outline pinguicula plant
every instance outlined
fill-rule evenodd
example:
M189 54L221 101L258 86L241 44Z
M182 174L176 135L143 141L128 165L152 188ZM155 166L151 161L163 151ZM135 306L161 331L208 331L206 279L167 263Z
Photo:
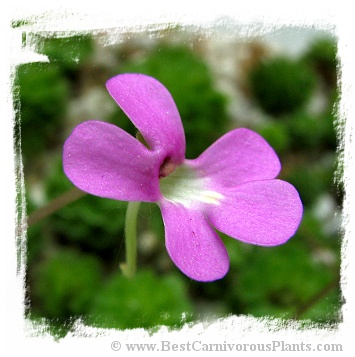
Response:
M227 133L208 148L197 158L192 160L185 158L185 135L179 112L168 90L156 79L142 74L129 73L118 75L108 80L106 86L111 95L139 131L136 138L115 125L101 121L91 120L79 124L65 142L63 153L63 165L66 176L81 190L96 196L129 202L126 215L126 262L123 266L123 273L133 277L136 267L136 230L138 209L141 202L156 202L160 208L165 228L165 239L167 251L175 265L186 275L194 280L206 282L223 278L229 269L229 259L227 251L217 231L246 243L263 246L276 246L284 243L295 234L302 218L303 206L297 191L291 184L276 178L281 170L280 161L272 147L257 133L245 128L238 128Z

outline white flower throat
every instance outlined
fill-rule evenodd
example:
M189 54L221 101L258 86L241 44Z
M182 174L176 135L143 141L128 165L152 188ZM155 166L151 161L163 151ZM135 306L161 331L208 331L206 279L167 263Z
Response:
M179 166L177 166L174 171L169 168L170 174L160 179L160 189L163 196L167 200L184 205L186 207L196 206L197 203L202 203L218 205L224 197L223 195L215 191L206 189L207 185L208 179L199 177L198 176L196 171L184 164Z

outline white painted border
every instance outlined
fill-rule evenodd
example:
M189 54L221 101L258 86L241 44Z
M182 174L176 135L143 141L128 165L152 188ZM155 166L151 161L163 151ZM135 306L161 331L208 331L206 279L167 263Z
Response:
M0 120L0 150L2 154L1 213L2 240L1 249L1 287L1 313L3 328L1 346L3 350L29 353L33 352L39 355L66 353L79 353L107 355L113 353L109 344L115 339L122 343L171 341L177 343L200 340L206 343L267 343L276 340L291 343L342 343L345 351L354 351L350 334L354 325L354 243L352 237L354 230L354 180L352 174L354 163L352 138L354 134L354 42L351 27L350 10L344 2L306 1L285 2L273 1L218 1L209 3L205 1L180 1L176 4L169 1L108 1L88 2L62 1L58 4L50 1L22 1L14 0L9 4L2 4L1 34L3 45L1 69L1 111L4 117ZM83 338L68 336L56 344L50 337L26 337L31 327L25 325L22 314L23 308L21 279L16 278L15 212L14 165L12 146L12 124L13 117L10 79L11 65L35 60L36 56L21 49L21 38L17 31L9 28L10 20L25 18L37 19L28 29L51 31L78 31L102 28L140 29L146 26L163 26L167 23L184 26L197 25L207 31L217 22L227 18L241 25L249 26L256 23L262 24L264 29L282 25L313 25L320 27L334 24L339 41L339 52L343 68L341 80L342 96L340 113L345 122L343 149L345 168L344 178L347 193L344 214L345 241L342 258L342 288L346 303L343 309L344 322L336 332L315 329L309 330L298 330L293 326L284 326L277 320L272 321L242 317L231 317L222 321L215 321L208 324L198 324L191 327L186 326L179 332L160 331L151 337L145 330L118 332L114 331L87 329L78 323L77 334L96 338ZM244 353L233 351L231 355Z

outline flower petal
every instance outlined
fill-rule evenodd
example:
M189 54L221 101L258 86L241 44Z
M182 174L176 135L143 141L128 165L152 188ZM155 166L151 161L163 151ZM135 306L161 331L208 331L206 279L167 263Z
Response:
M215 205L209 205L207 216L215 227L222 232L230 236L247 243L266 246L272 246L284 243L295 233L300 223L303 211L303 207L298 193L294 187L285 181L276 180L257 181L246 183L229 192L219 206Z
M207 221L205 217L201 211L194 210L190 210L181 205L163 200L160 206L164 222L165 228L166 245L168 253L175 264L184 274L193 279L199 281L213 281L222 278L227 272L229 268L229 259L227 251L218 235Z
M160 158L137 140L126 132L114 125L107 123L93 120L82 123L76 127L64 144L63 155L63 165L64 171L70 180L81 190L97 196L119 200L155 202L161 197L158 178L160 163Z
M248 129L240 128L229 132L223 136L213 144L196 159L190 161L190 165L199 171L199 175L203 177L208 177L213 185L212 189L221 189L235 187L243 183L257 180L272 179L277 176L281 168L280 162L275 152L269 144L258 134Z
M185 140L184 131L179 113L174 101L167 89L158 81L151 77L141 74L122 74L114 77L107 81L106 85L109 92L114 99L130 119L140 132L151 149L160 151L165 158L169 157L172 163L179 164L184 160L186 147Z

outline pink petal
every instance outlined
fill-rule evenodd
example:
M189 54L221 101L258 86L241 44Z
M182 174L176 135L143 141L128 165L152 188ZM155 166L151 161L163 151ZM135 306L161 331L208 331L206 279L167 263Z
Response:
M161 202L161 210L165 227L166 247L171 258L176 265L184 274L193 279L199 281L213 281L222 278L227 272L229 268L229 259L228 254L220 238L206 219L202 212L195 210L190 210L181 205L164 200Z
M174 101L167 89L159 82L154 78L141 74L122 74L112 78L107 81L106 85L109 92L114 99L130 119L140 132L151 149L159 151L165 159L169 157L174 164L179 164L183 162L185 154L185 140L184 131L179 113Z
M287 182L279 180L268 180L264 181L256 181L247 183L225 193L226 198L219 205L209 206L208 217L213 225L222 232L230 236L247 243L266 246L272 246L284 243L296 232L302 218L303 208L299 195L295 188Z
M258 134L248 129L240 128L229 132L223 136L213 144L196 159L190 161L190 164L197 169L202 177L208 177L213 185L212 189L220 189L234 187L246 182L264 179L274 179L278 174L281 167L280 162L276 154L270 145Z
M158 178L161 159L128 133L114 125L98 121L87 121L77 126L64 144L63 157L63 164L64 170L69 179L80 189L91 194L102 197L127 201L138 201L155 202L161 197Z

